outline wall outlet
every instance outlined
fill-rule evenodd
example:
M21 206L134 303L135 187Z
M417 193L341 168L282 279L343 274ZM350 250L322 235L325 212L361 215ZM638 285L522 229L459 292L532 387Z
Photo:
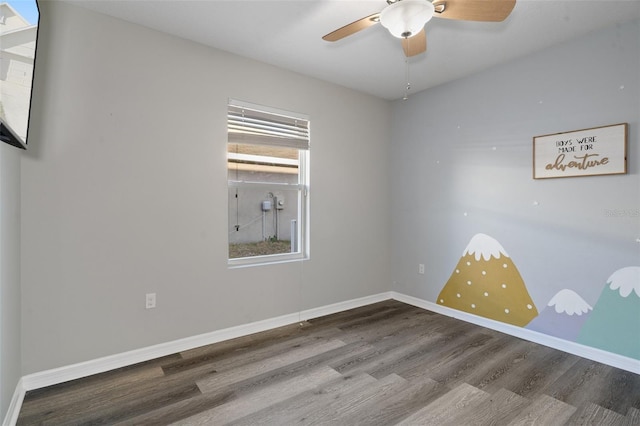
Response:
M419 264L418 271L419 274L424 274L425 272L425 265L423 264Z
M156 293L147 293L146 296L146 309L156 308Z

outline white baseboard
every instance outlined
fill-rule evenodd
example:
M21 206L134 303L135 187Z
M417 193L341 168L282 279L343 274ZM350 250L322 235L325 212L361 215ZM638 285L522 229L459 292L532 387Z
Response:
M605 364L638 374L640 374L640 361L635 359L569 341L520 327L515 326L464 312L433 303L425 300L395 292L391 292L391 298L421 308L501 332L533 342Z
M385 292L374 295L337 303L317 308L302 311L300 315L303 321L348 310L387 300L392 299L391 292Z
M20 410L27 389L24 388L22 379L20 379L17 385L12 398L6 414L2 424L4 426L12 426L16 424Z
M386 292L375 295L360 298L272 318L177 340L101 358L27 375L21 379L24 389L28 391L104 372L207 345L268 330L306 320L390 299L392 293Z

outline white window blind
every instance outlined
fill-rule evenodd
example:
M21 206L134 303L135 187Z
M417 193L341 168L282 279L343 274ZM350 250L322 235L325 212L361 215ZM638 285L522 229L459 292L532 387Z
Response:
M309 150L309 122L307 118L300 115L277 110L265 111L264 107L256 108L249 104L231 100L228 107L228 143L235 143L289 147L304 150Z

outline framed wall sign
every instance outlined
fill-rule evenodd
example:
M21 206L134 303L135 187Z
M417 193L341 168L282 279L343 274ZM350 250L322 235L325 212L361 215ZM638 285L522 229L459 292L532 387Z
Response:
M626 165L627 123L613 125L533 137L533 179L618 174L623 174L627 172Z

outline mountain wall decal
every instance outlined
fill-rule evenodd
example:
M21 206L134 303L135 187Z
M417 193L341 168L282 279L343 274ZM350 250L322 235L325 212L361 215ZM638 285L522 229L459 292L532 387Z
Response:
M592 307L574 291L567 289L563 289L554 296L536 318L529 323L526 328L570 341L575 341L584 324L592 311Z
M610 276L590 316L586 321L577 338L577 342L640 360L640 266L630 266L618 270Z
M437 303L451 308L522 327L527 324L538 315L537 308L531 298L518 270L501 245L493 238L485 234L475 234L467 246L449 279L438 296Z

